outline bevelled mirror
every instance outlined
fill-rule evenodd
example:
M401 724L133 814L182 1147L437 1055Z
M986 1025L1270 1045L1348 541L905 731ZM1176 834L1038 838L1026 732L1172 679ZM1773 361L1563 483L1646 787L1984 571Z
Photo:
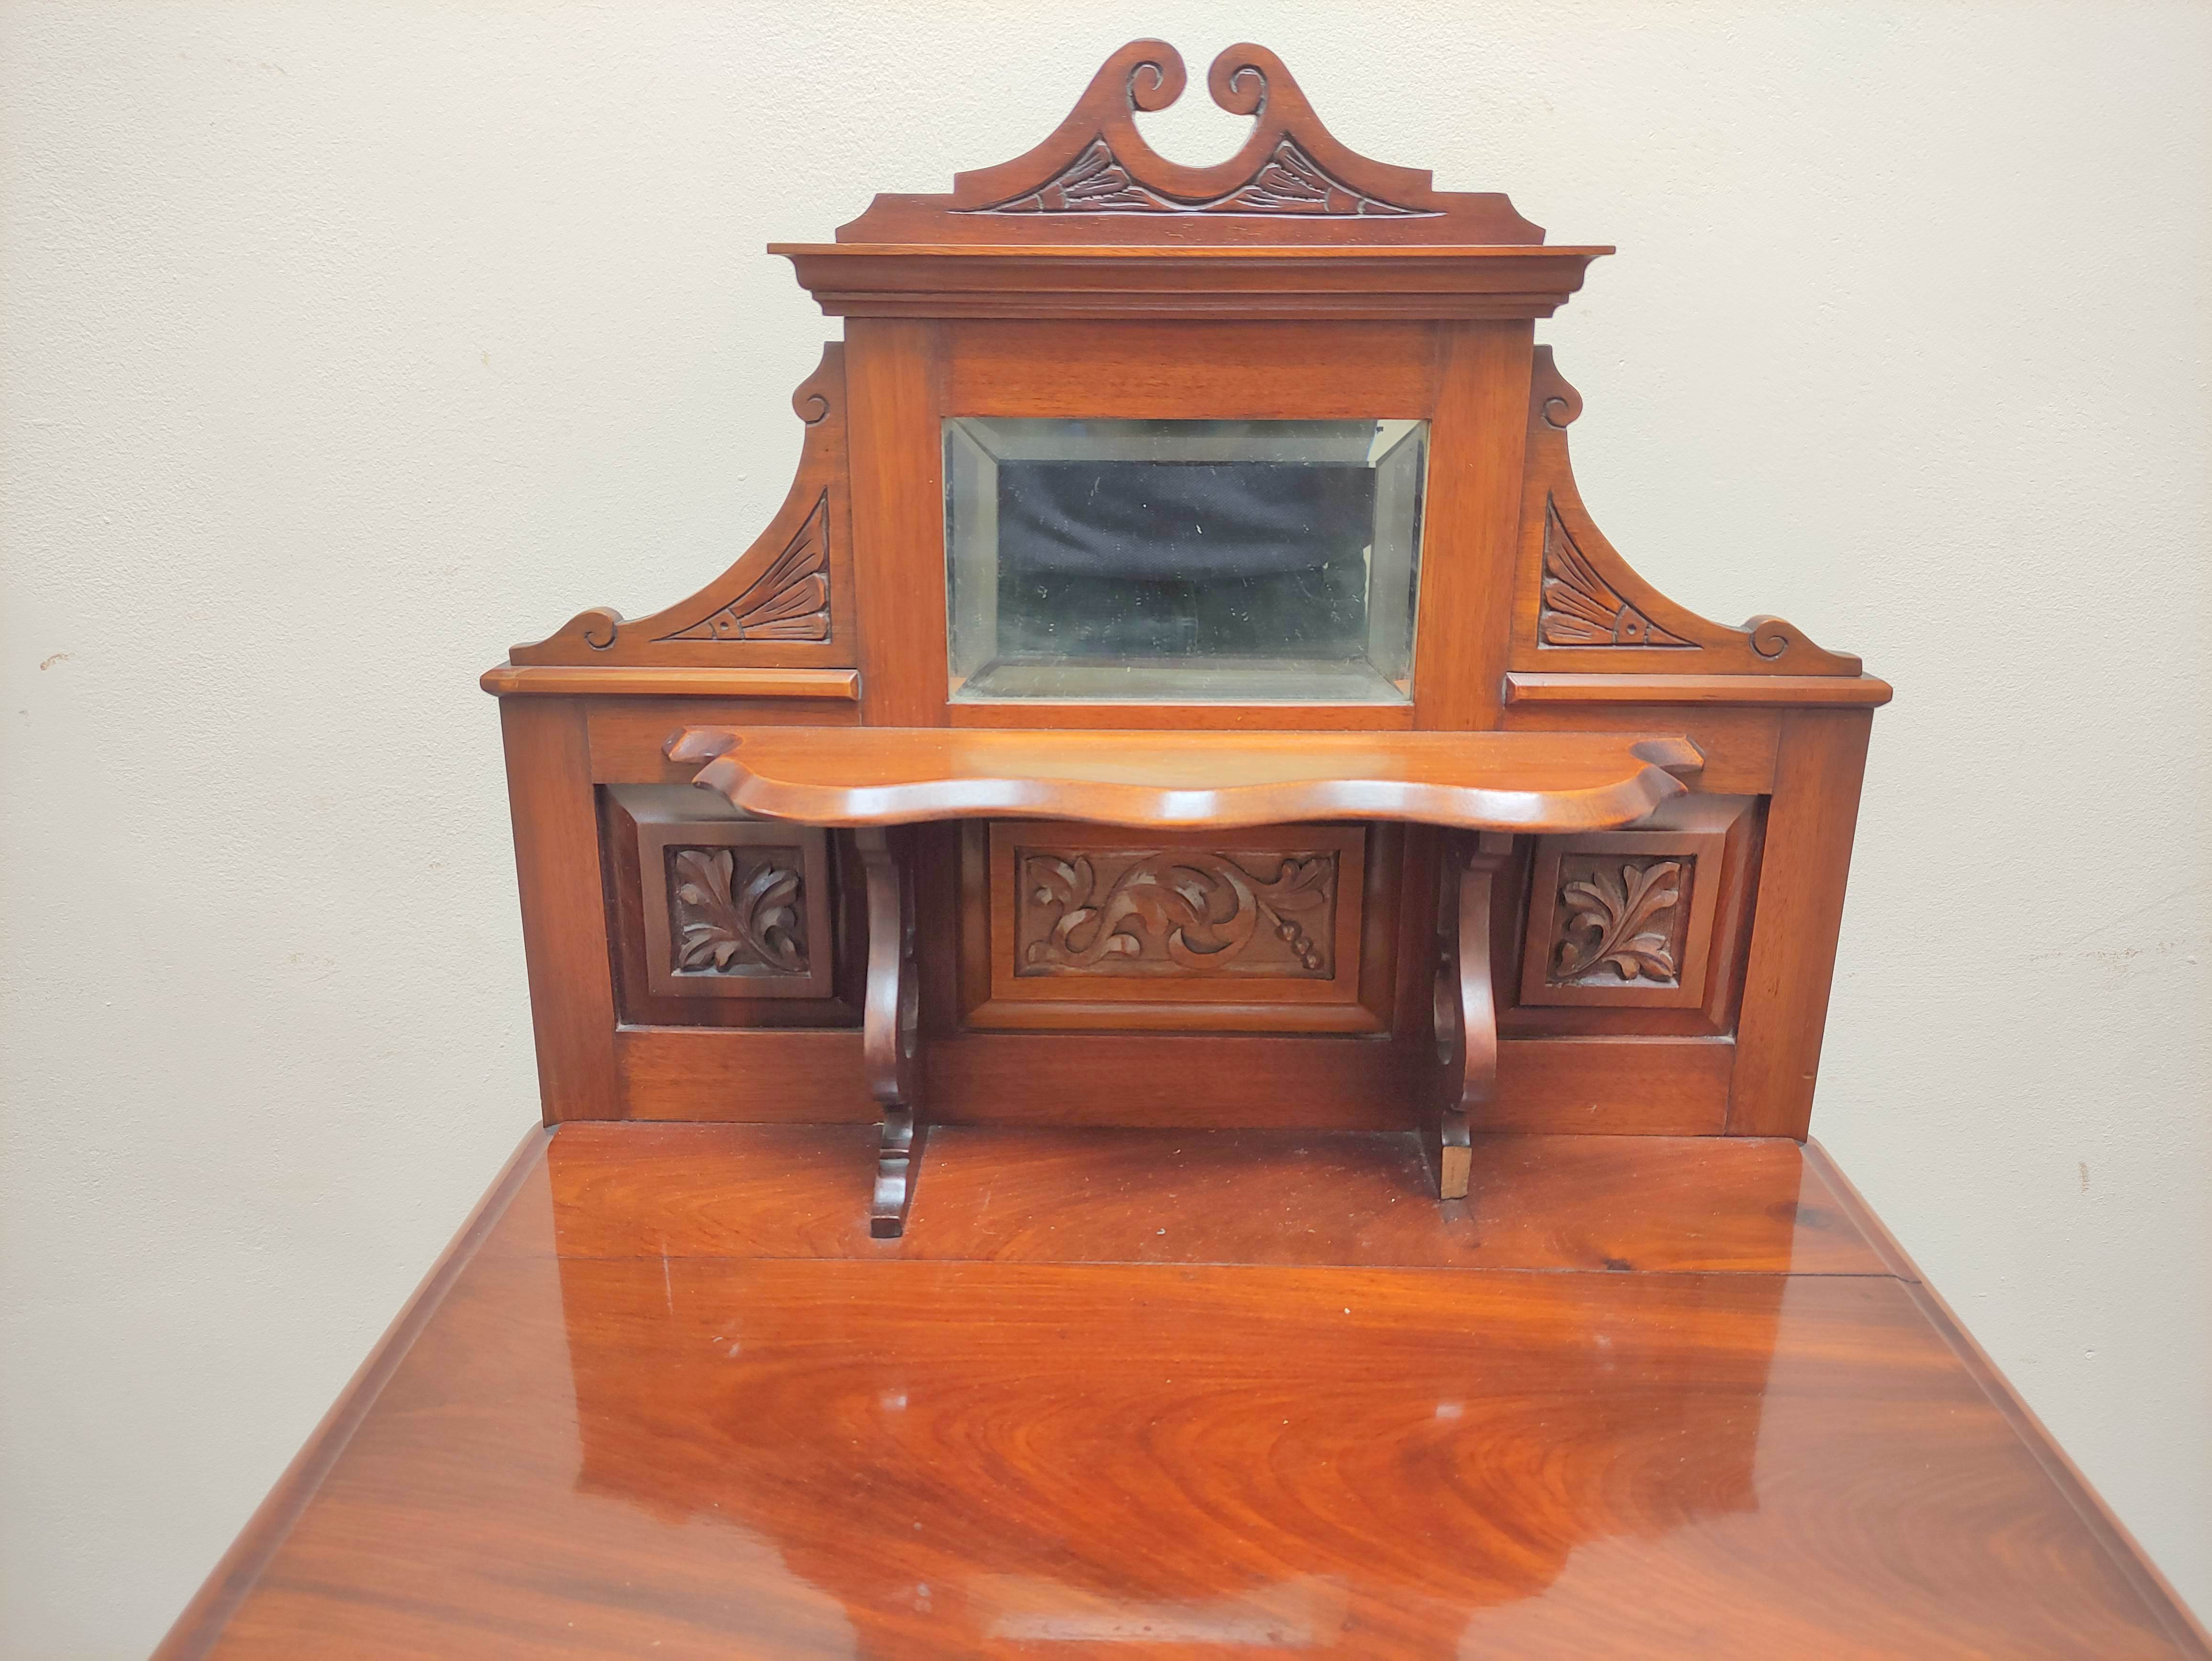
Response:
M1068 699L1158 703L1249 702L1410 703L1428 423L1413 420L1088 420L962 417L944 423L950 689L954 702Z

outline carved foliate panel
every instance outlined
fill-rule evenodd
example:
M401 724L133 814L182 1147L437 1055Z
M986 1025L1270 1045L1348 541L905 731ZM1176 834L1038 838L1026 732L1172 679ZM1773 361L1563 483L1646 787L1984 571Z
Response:
M1333 977L1339 849L1275 850L1133 848L1120 850L1029 846L1017 847L1015 975Z
M641 821L637 825L648 988L654 994L683 997L762 998L829 996L832 973L826 832L742 819L705 818L693 821Z
M1686 927L1698 882L1698 856L1689 853L1665 858L1653 852L1631 856L1571 849L1561 853L1553 876L1559 890L1552 911L1554 938L1549 942L1543 977L1547 987L1640 985L1673 988L1682 984Z
M1000 824L989 827L987 871L980 868L982 930L974 943L988 991L970 1020L981 1025L1161 1027L1184 1030L1379 1031L1383 1018L1361 1001L1369 907L1370 830L1360 825L1282 825L1206 836L1146 833L1071 824Z
M1740 799L1692 799L1709 811L1684 811L1677 825L1539 838L1534 856L1518 1001L1522 1006L1572 1005L1656 1008L1697 1008L1707 1001L1708 971L1715 950L1715 922L1725 876L1729 825L1741 815Z

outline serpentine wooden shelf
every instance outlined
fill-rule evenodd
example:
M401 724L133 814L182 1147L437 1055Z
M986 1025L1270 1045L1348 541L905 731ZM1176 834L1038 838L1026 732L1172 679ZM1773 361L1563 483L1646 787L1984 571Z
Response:
M830 826L890 825L979 816L1068 819L1139 829L1228 829L1298 821L1396 820L1469 830L1567 832L1607 829L1639 820L1686 788L1679 776L1702 766L1698 748L1681 735L1617 733L1219 733L1152 731L1051 732L944 728L687 728L670 744L671 760L705 763L696 782L755 816Z

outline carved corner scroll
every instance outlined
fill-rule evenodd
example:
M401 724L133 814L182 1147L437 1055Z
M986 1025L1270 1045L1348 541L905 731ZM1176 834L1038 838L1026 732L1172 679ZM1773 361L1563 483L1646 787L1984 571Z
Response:
M1431 1007L1437 1068L1423 1140L1423 1152L1443 1200L1464 1199L1469 1190L1472 1154L1471 1124L1495 1098L1498 1055L1498 1021L1491 964L1492 897L1498 875L1510 856L1511 838L1496 833L1460 834L1449 839L1444 877L1439 890L1437 958Z
M1858 676L1860 659L1821 649L1791 624L1772 617L1755 616L1739 629L1715 624L1669 599L1638 575L1595 526L1578 494L1571 465L1566 429L1582 411L1581 396L1558 372L1549 346L1535 348L1523 496L1520 570L1511 666L1523 671Z
M883 1115L870 1213L870 1232L876 1238L894 1238L902 1235L927 1132L920 1101L919 1004L913 880L891 839L896 833L865 827L854 832L864 873L869 946L864 1007L863 1060L870 1090Z
M607 607L586 611L545 640L513 648L508 659L516 665L741 667L849 666L856 663L846 465L847 453L842 344L830 343L817 369L793 393L793 408L806 424L799 469L782 508L753 545L720 577L688 599L634 622Z
M1273 52L1249 43L1230 46L1213 60L1206 82L1214 103L1232 114L1253 118L1252 130L1233 157L1212 167L1190 167L1160 156L1136 128L1134 115L1173 105L1188 84L1184 61L1171 45L1151 40L1133 41L1111 55L1055 131L1028 154L1000 166L957 174L951 197L884 197L837 235L845 243L1097 239L1097 216L1121 216L1112 240L1130 240L1133 219L1158 223L1164 242L1391 240L1479 246L1540 245L1544 233L1520 216L1503 194L1437 192L1430 172L1377 163L1343 146L1322 124L1298 85Z

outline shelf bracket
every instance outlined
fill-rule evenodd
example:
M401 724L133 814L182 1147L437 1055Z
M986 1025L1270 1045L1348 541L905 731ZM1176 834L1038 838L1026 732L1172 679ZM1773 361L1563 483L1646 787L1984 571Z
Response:
M1468 1192L1472 1156L1470 1123L1495 1097L1498 1056L1497 1021L1491 969L1492 897L1495 879L1511 853L1511 837L1488 831L1447 837L1445 869L1439 885L1437 962L1433 993L1433 1023L1437 1073L1423 1135L1423 1156L1437 1182L1439 1200L1464 1199Z
M868 946L863 1035L864 1067L872 1095L884 1115L870 1209L870 1233L875 1238L896 1238L903 1232L927 1131L920 1101L919 1006L913 883L886 831L880 828L861 828L854 832L865 879Z

